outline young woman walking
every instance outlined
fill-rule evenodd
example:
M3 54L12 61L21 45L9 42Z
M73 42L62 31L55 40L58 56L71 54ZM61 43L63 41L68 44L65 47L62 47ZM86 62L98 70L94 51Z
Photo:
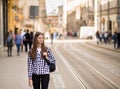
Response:
M37 32L34 37L33 42L33 46L31 50L29 51L28 56L28 70L29 86L32 87L32 85L34 89L48 89L49 81L50 77L50 73L49 66L45 59L49 60L51 63L55 63L55 59L50 49L51 48L46 47L44 43L44 38L45 40L44 34L40 32Z

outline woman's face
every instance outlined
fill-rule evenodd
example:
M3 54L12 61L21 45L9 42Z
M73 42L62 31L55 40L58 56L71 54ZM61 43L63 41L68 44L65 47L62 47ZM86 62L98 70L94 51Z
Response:
M37 40L38 44L42 44L44 41L44 37L41 33L37 38Z

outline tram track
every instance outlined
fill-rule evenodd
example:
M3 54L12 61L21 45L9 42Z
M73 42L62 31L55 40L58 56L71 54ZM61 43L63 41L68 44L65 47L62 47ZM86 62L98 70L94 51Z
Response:
M119 52L111 49L107 49L99 46L95 46L93 44L86 43L86 44L80 44L89 50L93 51L93 52L99 52L100 54L103 54L114 57L114 58L119 59L120 57L118 56L117 55L119 55ZM116 53L116 55L115 54L110 54L110 52ZM100 50L100 49L103 49L103 50ZM94 47L96 47L96 49ZM106 50L105 52L104 50ZM106 52L106 51L108 51ZM86 45L87 44L87 45ZM94 49L93 48L94 48ZM98 49L99 48L99 49Z
M76 55L80 55L78 53L74 51L75 52L69 52L71 51L65 48L69 48L67 47L69 46L66 47L64 44L63 46L63 50L60 50L62 54L58 53L56 53L60 55L60 56L66 52L70 55L70 57L68 56L60 59L68 59L72 58L77 59L78 63L80 63L81 62L85 65L84 69L88 68L87 69L87 71L91 72L97 77L99 78L97 79L103 79L100 81L105 82L106 86L107 85L111 87L106 89L119 89L119 87L104 76L94 68L86 62L81 59L84 59L79 57L81 56L74 56ZM83 84L84 88L82 89L92 89L94 88L89 88L89 86L87 86L87 84L79 77L79 73L77 73L76 69L74 69L76 67L74 66L73 68L69 67L71 70L72 68L72 72L74 70L74 71L73 75L75 76L77 81L79 81L80 85ZM68 64L64 63L67 65L71 65L72 64ZM57 47L60 49L61 49L61 47ZM78 65L80 64L76 64Z
M67 67L71 73L72 75L79 87L82 87L79 89L83 88L81 89L90 89L88 88L87 88L85 84L83 82L79 77L79 76L73 67L71 66L70 65L65 59L66 59L58 50L58 49L57 45L54 49L56 50L56 55L60 56L59 57L65 65L66 67L67 65Z
M88 63L82 60L82 62L84 62L87 66L90 67L95 73L98 74L100 77L103 78L105 81L108 82L108 84L109 84L114 87L114 89L120 89L120 86L117 85L117 84L116 84L110 80L111 80L98 71L95 68L88 64ZM78 51L76 51L74 50L74 53L76 53L76 55L79 55ZM81 45L82 46L82 48L86 47L86 46L83 46L83 44ZM86 57L82 57L82 59L86 58ZM76 59L80 58L80 57L77 58L77 56L76 56ZM87 47L87 49L90 47ZM73 49L72 49L73 52ZM91 50L91 49L88 49ZM70 47L69 48L70 49ZM76 46L75 47L76 47ZM77 48L76 49L77 49ZM68 51L69 52L69 51ZM72 53L71 53L72 54Z

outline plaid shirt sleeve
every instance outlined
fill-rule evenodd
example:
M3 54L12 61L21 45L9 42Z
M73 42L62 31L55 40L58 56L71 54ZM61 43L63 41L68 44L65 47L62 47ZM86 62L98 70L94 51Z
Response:
M51 63L55 63L56 62L54 57L50 48L47 48L48 55L48 59Z
M31 79L32 79L32 60L30 56L28 54L28 78Z

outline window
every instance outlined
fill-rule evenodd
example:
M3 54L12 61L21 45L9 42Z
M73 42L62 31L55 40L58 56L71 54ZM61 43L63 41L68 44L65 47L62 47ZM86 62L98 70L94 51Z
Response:
M100 0L102 1L101 4L102 10L108 9L108 0Z
M110 0L110 8L117 7L117 0Z

